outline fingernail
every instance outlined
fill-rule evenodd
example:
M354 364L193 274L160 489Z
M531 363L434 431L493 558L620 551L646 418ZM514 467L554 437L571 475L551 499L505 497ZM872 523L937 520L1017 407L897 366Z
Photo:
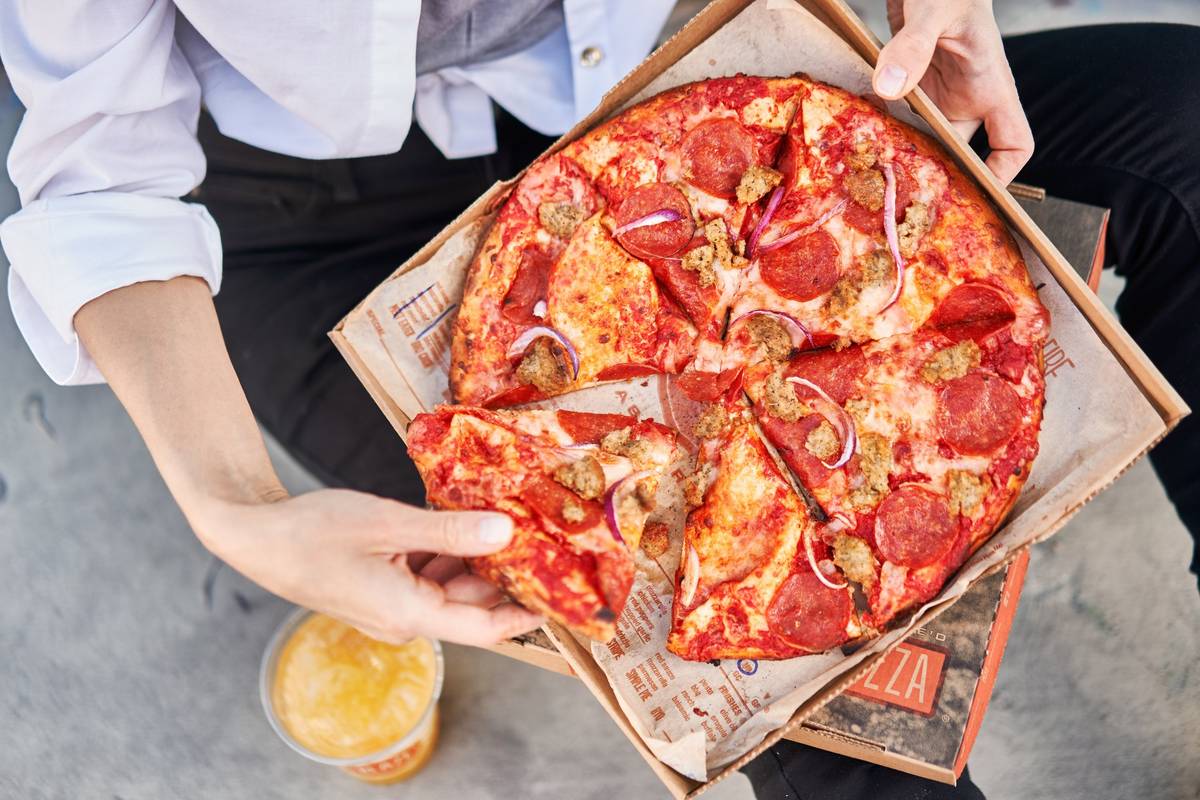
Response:
M488 544L505 544L512 538L512 520L505 515L492 514L487 516L480 521L478 529L478 536L481 542Z
M883 67L876 77L875 88L880 95L890 98L897 98L902 91L908 76L907 71L898 65L888 64Z

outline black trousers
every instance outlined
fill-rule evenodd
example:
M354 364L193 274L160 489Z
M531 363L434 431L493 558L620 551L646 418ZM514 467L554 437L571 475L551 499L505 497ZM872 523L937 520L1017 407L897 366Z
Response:
M496 179L511 176L550 142L503 114L498 117L499 154L447 162L415 126L400 154L343 161L313 162L271 154L221 137L206 119L200 130L210 169L197 194L220 224L225 244L225 278L216 305L234 363L256 414L267 429L317 476L332 485L349 486L420 503L422 488L399 440L326 337L326 332L380 281ZM1020 179L1046 188L1055 195L1112 208L1107 251L1111 262L1128 281L1117 307L1124 326L1192 406L1200 407L1200 214L1200 154L1193 144L1200 125L1200 28L1162 25L1124 25L1070 29L1013 37L1005 45L1035 136L1038 151ZM745 768L761 798L982 798L968 777L950 787L785 742ZM1194 537L1200 532L1200 419L1188 418L1150 456L1178 512Z

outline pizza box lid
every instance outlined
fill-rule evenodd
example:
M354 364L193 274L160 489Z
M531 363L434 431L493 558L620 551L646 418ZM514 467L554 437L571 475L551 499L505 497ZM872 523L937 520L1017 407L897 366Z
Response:
M1038 510L1035 531L1015 546L993 540L978 555L986 571L972 570L966 584L1002 569L1030 545L1057 532L1080 507L1109 485L1189 413L1183 401L1009 192L993 177L922 91L915 91L907 105L930 128L965 171L973 176L1009 223L1025 240L1027 258L1035 256L1111 357L1136 394L1137 412L1119 408L1119 417L1130 429L1130 435L1101 454L1080 452L1076 471L1067 485L1049 487L1053 508ZM402 437L412 417L425 407L412 380L385 349L371 343L372 331L382 339L385 324L405 325L399 305L379 307L381 290L416 268L457 255L445 251L465 247L472 232L486 230L491 214L501 205L514 181L496 183L344 318L329 335ZM546 630L565 658L676 798L695 797L764 750L858 680L902 640L907 629L927 624L961 596L961 589L916 613L906 629L885 636L864 656L801 703L786 723L704 781L686 776L661 761L638 732L586 642L551 624ZM658 78L753 6L771 11L799 6L828 28L868 64L874 64L881 44L842 0L715 0L606 94L599 106L549 149L551 153L629 103ZM404 331L413 350L404 354L420 367L438 356L437 337L445 337L454 303L426 297L438 313L420 332ZM754 39L755 30L730 26L743 39ZM955 581L962 583L968 572L966 566ZM1103 377L1107 384L1117 380L1110 372Z

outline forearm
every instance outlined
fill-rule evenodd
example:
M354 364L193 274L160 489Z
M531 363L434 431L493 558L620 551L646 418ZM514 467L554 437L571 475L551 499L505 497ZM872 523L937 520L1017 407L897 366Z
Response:
M139 283L107 293L84 306L75 316L76 331L140 432L166 484L201 539L212 548L212 508L217 504L262 502L286 495L270 463L263 441L227 353L207 284L195 278L181 277L167 281Z

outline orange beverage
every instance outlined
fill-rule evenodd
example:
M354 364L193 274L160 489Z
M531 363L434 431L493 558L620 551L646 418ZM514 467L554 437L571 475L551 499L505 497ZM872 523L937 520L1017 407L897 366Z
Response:
M443 681L443 660L439 642L421 637L397 646L378 642L337 620L302 609L284 621L265 652L260 677L260 694L270 725L290 747L314 761L337 766L360 779L374 783L394 783L417 773L432 753L438 734L437 702Z

